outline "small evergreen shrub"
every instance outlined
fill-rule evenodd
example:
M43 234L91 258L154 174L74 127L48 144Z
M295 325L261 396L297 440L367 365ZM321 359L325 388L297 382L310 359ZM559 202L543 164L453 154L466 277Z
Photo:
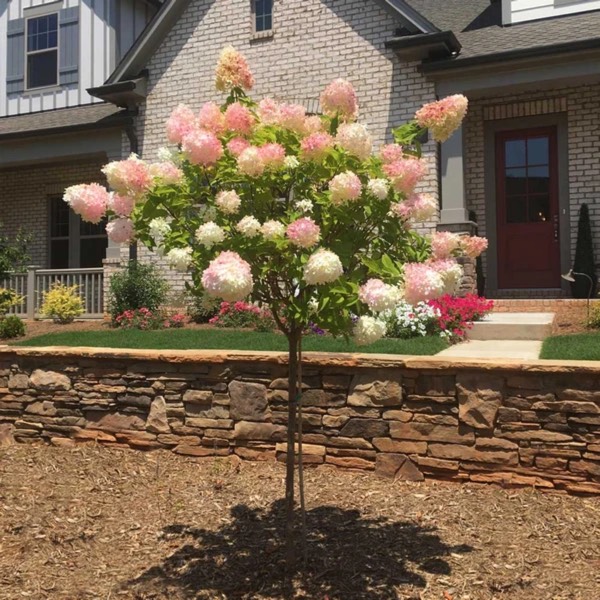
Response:
M15 315L10 315L0 319L0 339L11 339L25 335L25 326L22 320Z
M31 235L19 230L14 238L10 238L2 229L1 223L0 226L0 282L6 278L10 272L23 272L30 259L28 252L28 246L31 240Z
M578 229L575 257L573 267L573 272L583 273L591 277L592 281L591 297L595 295L597 286L592 235L588 205L585 203L581 205L579 214ZM575 281L571 283L571 290L574 298L587 298L590 293L590 282L587 277L579 275L573 275Z
M592 329L600 329L600 304L593 303L591 308L589 320L587 326Z
M166 281L161 277L153 264L140 263L136 261L131 261L124 270L116 273L110 278L108 300L108 309L113 325L117 324L115 319L127 311L133 311L144 308L153 313L158 314L167 298L169 287Z
M44 293L41 311L43 317L52 318L55 323L66 324L73 322L75 318L84 313L84 305L79 293L79 285L68 286L61 283L55 283L50 290Z
M187 312L191 320L195 323L199 324L208 323L212 318L216 316L220 309L221 301L201 292L200 294L190 294L187 306Z

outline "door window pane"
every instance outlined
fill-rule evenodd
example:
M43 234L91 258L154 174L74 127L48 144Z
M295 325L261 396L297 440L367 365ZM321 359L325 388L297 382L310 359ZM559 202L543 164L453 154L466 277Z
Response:
M549 166L528 167L528 191L530 194L545 193L545 194L549 193L550 181Z
M506 194L509 195L525 194L527 191L527 170L524 168L513 168L509 169L506 169Z
M529 165L545 165L549 164L549 140L547 136L542 137L530 138L527 142L527 161Z
M527 209L527 196L514 196L506 199L506 219L507 223L526 223L528 218Z
M542 196L529 197L529 222L545 222L550 220L550 198L547 194Z
M509 140L505 142L505 163L506 167L520 167L526 165L526 141L524 140Z

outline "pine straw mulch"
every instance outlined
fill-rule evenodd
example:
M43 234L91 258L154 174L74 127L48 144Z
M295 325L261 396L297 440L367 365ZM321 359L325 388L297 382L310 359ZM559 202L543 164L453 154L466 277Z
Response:
M187 460L166 452L145 453L88 447L71 450L40 446L15 445L0 449L0 596L1 600L160 599L273 599L284 598L380 600L385 599L463 600L496 599L529 600L600 599L600 499L544 493L530 489L506 490L493 487L431 481L419 484L391 483L369 474L321 467L307 471L309 551L305 574L294 577L294 593L285 592L280 531L283 524L279 501L283 488L283 468L280 464L239 462L226 459Z

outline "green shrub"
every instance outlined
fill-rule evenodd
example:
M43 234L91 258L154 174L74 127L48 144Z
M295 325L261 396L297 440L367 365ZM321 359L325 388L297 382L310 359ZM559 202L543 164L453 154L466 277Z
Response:
M0 319L0 339L11 339L25 335L25 326L22 320L15 315L10 315Z
M31 234L26 234L19 230L14 238L10 238L2 230L1 224L0 227L0 281L4 280L7 276L9 272L23 272L30 259L27 251L31 238Z
M68 286L61 283L55 283L50 290L44 293L41 312L44 317L53 319L55 323L66 324L73 322L75 318L84 313L84 305L79 293L79 285Z
M187 304L187 312L190 318L193 322L198 324L207 323L219 312L221 300L211 297L206 294L201 293L199 294L190 294Z
M573 275L575 281L571 283L571 290L574 298L588 298L588 295L594 296L596 291L597 278L596 278L592 235L588 205L585 203L581 205L579 215L578 230L575 257L572 271L588 275L592 281L591 295L590 292L590 281L587 277L580 275Z
M0 288L0 318L6 315L12 307L17 305L21 303L24 298L20 296L13 290L5 288Z
M147 309L154 313L159 313L167 298L169 287L166 281L161 277L153 264L148 264L131 261L124 270L116 273L110 278L108 300L108 311L114 324L117 317L127 311L132 311L143 308Z
M587 326L592 329L600 329L600 304L594 302L591 307L589 319Z

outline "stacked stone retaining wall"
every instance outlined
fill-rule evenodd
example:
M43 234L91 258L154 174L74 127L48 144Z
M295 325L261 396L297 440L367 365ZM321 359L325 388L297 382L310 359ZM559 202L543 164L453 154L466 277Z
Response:
M584 367L575 363L497 363L383 356L310 354L304 359L304 438L305 462L369 470L386 477L418 481L426 477L559 489L577 493L600 493L600 362ZM278 353L120 351L52 348L0 350L0 441L12 436L19 442L47 441L63 447L92 442L119 448L150 450L161 448L192 457L237 455L250 460L285 460L287 404L286 356Z

